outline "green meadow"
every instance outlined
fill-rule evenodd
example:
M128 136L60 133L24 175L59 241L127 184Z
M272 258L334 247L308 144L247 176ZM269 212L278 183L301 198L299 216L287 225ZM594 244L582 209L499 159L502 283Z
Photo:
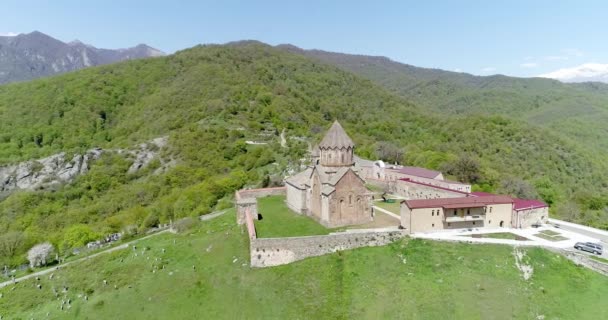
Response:
M133 247L105 255L60 269L50 280L48 275L38 280L32 279L0 289L0 314L6 319L282 319L535 319L543 314L546 319L608 319L608 305L604 304L608 293L608 278L575 265L559 255L540 249L527 249L523 262L534 267L533 275L527 282L515 265L512 247L499 245L474 245L405 239L384 247L364 248L308 259L288 265L264 269L251 269L248 264L248 243L246 231L234 223L234 210L230 210L226 215L203 223L183 234L163 234L140 241ZM62 300L71 302L61 310ZM54 287L59 293L57 298L53 292Z

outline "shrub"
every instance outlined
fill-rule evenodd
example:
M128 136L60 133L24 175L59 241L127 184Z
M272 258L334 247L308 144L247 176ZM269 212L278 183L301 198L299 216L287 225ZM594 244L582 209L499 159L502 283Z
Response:
M181 219L174 223L173 225L173 229L180 233L190 230L196 226L198 224L199 220L195 218L190 217L186 217L186 218Z

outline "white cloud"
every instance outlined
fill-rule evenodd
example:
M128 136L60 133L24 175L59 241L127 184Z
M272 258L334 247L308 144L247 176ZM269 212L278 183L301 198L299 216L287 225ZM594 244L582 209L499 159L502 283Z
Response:
M486 73L495 71L497 69L494 67L485 67L481 69L481 71Z
M19 35L19 33L11 32L0 32L0 36L11 37Z
M560 69L552 72L540 75L538 76L540 77L556 79L565 82L583 82L596 81L608 83L608 64L592 63L586 63L575 67Z
M520 64L521 67L526 68L534 68L538 67L538 64L533 62L528 62L530 63L524 63Z

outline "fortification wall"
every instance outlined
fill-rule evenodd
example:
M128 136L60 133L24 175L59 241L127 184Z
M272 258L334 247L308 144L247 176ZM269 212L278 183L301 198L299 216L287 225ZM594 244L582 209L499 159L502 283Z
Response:
M258 219L257 198L262 197L273 195L286 195L286 187L277 187L275 188L249 189L245 189L235 192L236 214L236 218L237 224L241 225L246 223L246 212L250 212L249 213L254 221Z
M426 199L449 198L460 198L465 197L468 195L463 192L459 192L451 190L442 189L431 186L427 186L408 181L398 180L395 183L395 193L407 199Z
M390 181L373 178L368 178L364 180L366 183L377 187L382 188L382 190L386 190L390 192L394 192L394 187L395 183L394 181Z
M361 247L378 246L386 245L405 236L406 232L394 230L394 231L348 232L317 236L278 238L259 238L250 240L250 262L252 267L265 267L276 266L291 263L305 258L324 255L338 251L352 249Z
M237 191L235 196L237 200L244 198L256 198L268 196L273 195L286 195L286 187L275 187L273 188L248 189L244 189Z

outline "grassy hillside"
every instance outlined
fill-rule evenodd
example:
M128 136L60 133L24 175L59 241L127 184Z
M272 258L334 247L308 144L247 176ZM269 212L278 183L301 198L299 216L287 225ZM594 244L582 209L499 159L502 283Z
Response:
M168 146L160 154L177 165L166 172L154 175L154 166L136 174L126 172L132 160L110 154L93 164L91 171L71 184L58 189L16 193L0 202L0 243L9 243L14 248L0 252L0 263L15 264L23 262L23 253L34 243L50 240L64 253L98 235L125 229L140 229L188 216L194 216L229 207L233 191L244 186L262 186L281 179L292 169L299 169L299 160L305 156L308 142L318 139L334 119L339 119L358 145L358 154L372 158L387 154L386 150L397 150L393 160L438 169L474 183L478 190L503 190L530 195L529 186L559 209L556 213L580 221L605 227L608 215L600 211L605 205L605 199L599 196L604 191L608 166L600 156L548 130L499 116L465 115L443 116L418 107L365 79L319 61L254 42L246 42L220 46L200 46L166 57L129 62L84 70L61 76L0 87L0 164L47 156L60 151L74 152L97 146L106 148L129 147L159 136L169 136ZM584 215L567 209L571 198L597 210ZM284 129L289 140L286 149L279 146L279 133ZM246 140L267 141L267 145L245 145Z
M608 308L603 299L608 293L608 278L577 266L560 256L541 249L521 249L526 252L525 263L534 267L532 277L526 281L516 267L512 247L497 245L471 245L406 239L388 246L357 249L309 259L288 265L265 269L249 269L248 264L247 236L234 222L234 210L226 215L206 223L188 234L178 235L164 234L137 244L137 251L127 249L58 270L52 279L41 277L41 289L36 289L34 279L1 289L0 309L2 315L11 319L45 318L47 311L52 319L202 319L437 319L446 317L456 319L536 319L543 314L545 319L602 319L608 317ZM60 291L64 286L69 287L67 293L54 297L53 287ZM69 309L60 310L61 300L71 301Z

